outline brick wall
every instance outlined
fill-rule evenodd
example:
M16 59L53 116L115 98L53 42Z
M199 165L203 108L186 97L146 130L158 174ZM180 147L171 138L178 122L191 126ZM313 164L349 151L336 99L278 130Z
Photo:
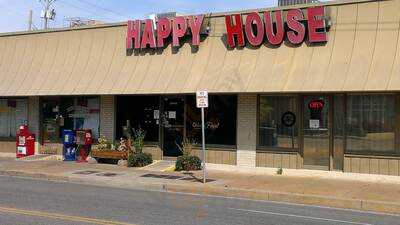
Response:
M256 150L257 118L257 94L238 94L237 125L237 166L248 166L255 167L256 163Z
M113 96L101 96L100 105L100 134L105 136L108 140L113 141L115 140L115 97Z
M40 142L41 138L40 125L40 98L37 96L33 96L28 98L28 123L30 132L34 133L36 137L35 150L35 154L39 153L40 151Z

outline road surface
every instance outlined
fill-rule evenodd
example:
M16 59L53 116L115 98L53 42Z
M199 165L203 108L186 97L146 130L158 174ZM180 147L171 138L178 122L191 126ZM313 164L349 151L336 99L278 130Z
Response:
M400 224L400 216L367 212L291 204L262 201L185 194L123 189L85 185L65 182L56 182L12 177L0 176L0 225L29 224L46 224L57 225L72 224L76 225L89 224L135 224L139 225L182 224L239 224L248 225L255 224L278 225L312 225L316 224L327 225L337 224L352 225L385 224L391 225Z

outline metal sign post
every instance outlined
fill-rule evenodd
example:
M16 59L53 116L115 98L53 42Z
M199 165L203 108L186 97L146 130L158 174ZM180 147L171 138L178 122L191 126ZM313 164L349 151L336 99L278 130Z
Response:
M206 183L206 160L205 141L205 135L204 108L207 108L208 106L208 92L203 90L204 91L197 91L196 94L196 103L198 108L201 108L202 132L202 159L203 177L203 183Z
M203 183L206 183L206 160L205 143L205 133L204 112L204 108L201 108L201 112L202 128L202 153L203 175Z

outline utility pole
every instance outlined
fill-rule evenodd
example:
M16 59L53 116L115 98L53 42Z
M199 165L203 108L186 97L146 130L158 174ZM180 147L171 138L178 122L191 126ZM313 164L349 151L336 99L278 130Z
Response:
M42 11L41 16L44 20L44 24L43 27L44 29L48 29L48 22L49 20L53 20L55 16L55 10L53 9L50 10L50 7L55 0L38 0L42 2L43 2L44 8Z
M33 26L33 11L31 10L29 10L28 26L28 30L31 31Z

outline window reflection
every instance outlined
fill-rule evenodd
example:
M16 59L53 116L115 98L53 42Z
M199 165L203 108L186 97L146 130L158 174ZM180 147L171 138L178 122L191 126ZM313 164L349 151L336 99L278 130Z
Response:
M365 154L373 152L380 153L395 153L395 95L349 95L347 102L347 113L346 126L347 130L346 145L346 151L352 153Z
M146 131L145 142L148 143L158 143L159 139L159 128L160 120L164 118L160 113L160 96L119 96L117 99L116 132L117 138L121 138L123 136L123 132L122 127L126 125L128 119L130 121L130 125L135 128L139 127Z
M292 96L260 96L259 101L259 146L264 147L294 148L298 148L298 118L297 114L298 110L297 108L298 102L296 97ZM291 122L294 118L293 124L292 126Z
M236 131L237 99L236 95L209 95L209 107L205 109L205 134L206 144L217 145L224 145L231 146L236 145ZM196 107L196 103L195 96L187 96L186 123L186 130L187 128L186 136L190 139L194 139L197 143L201 143L201 116L200 109Z
M93 138L97 139L99 135L100 107L100 102L99 97L48 97L42 99L42 110L43 120L42 124L43 138L44 142L59 142L61 137L61 131L64 129L69 129L73 130L80 129L91 129Z
M15 137L19 126L27 122L28 107L28 103L27 99L0 99L0 137L2 138Z

